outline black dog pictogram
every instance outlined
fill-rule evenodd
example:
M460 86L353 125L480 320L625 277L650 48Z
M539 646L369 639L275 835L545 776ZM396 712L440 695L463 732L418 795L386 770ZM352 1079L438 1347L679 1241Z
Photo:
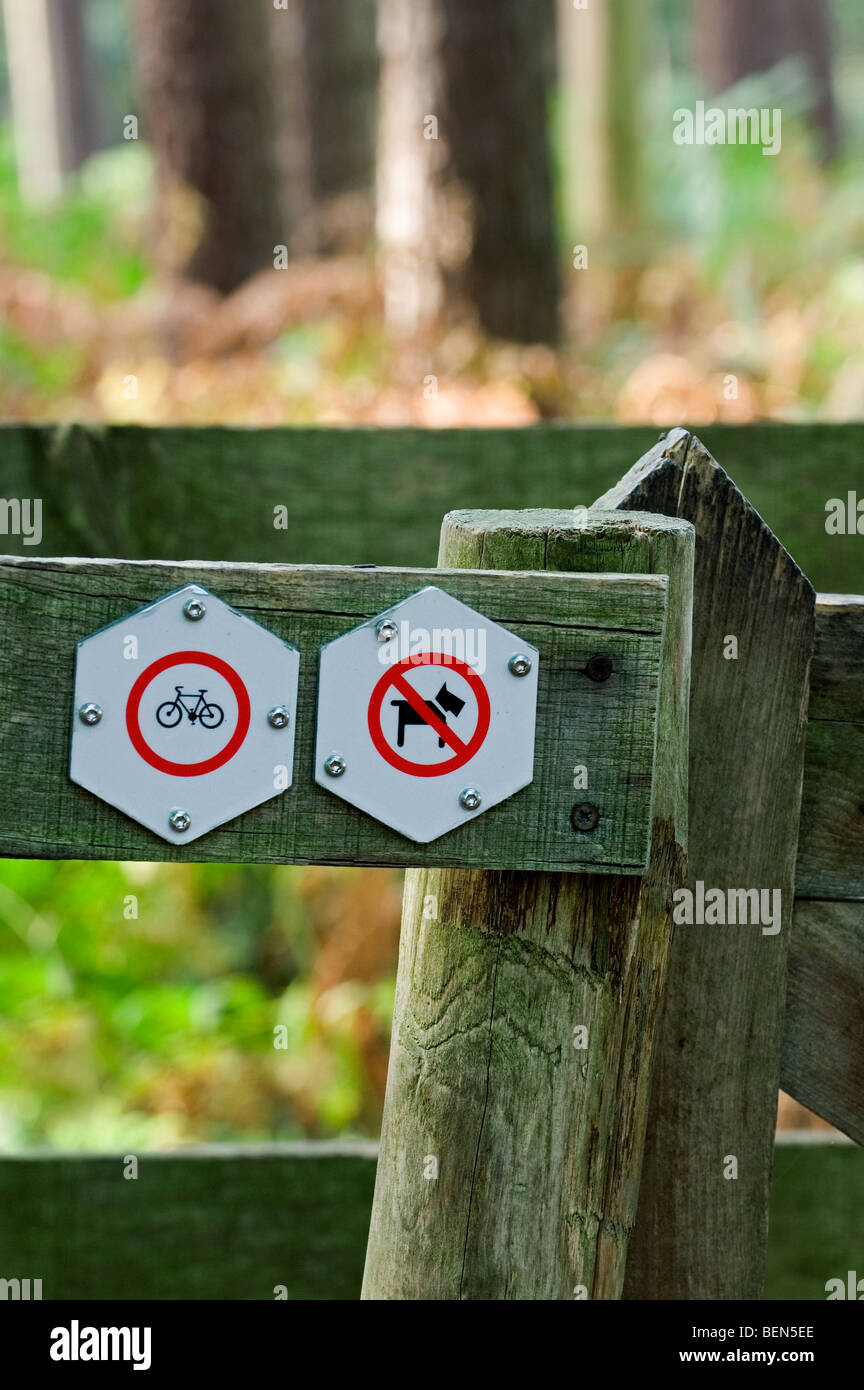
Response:
M434 700L423 701L442 722L447 723L447 713L452 714L454 718L458 718L466 702L449 690L445 681L437 693ZM391 700L391 705L398 707L397 747L403 747L406 727L410 725L431 727L423 717L407 700ZM439 735L438 744L439 748L443 748L446 742Z

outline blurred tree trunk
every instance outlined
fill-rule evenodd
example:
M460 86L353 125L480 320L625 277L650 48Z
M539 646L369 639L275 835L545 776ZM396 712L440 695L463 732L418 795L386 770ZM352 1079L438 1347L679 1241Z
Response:
M832 84L829 18L826 0L745 0L699 0L696 15L696 52L699 69L715 92L723 91L745 76L768 70L784 58L799 55L804 59L813 94L813 118L821 134L823 157L835 154L838 143L838 124Z
M602 238L637 237L645 222L644 101L651 0L611 0L576 11L571 0L558 0L558 45L564 197L568 231L579 244Z
M382 65L378 166L378 230L381 243L388 322L396 331L411 332L431 322L446 298L462 293L474 307L481 325L490 334L526 342L555 341L558 334L558 272L547 121L554 55L554 0L392 0L380 0L379 41Z
M305 64L313 148L313 176L315 193L322 199L360 190L370 190L374 180L376 86L378 77L375 0L302 0L305 38Z
M49 202L60 196L67 175L75 170L95 147L90 97L94 88L89 70L84 21L84 0L2 0L19 177L22 196L34 202Z
M294 249L304 252L323 252L366 240L372 226L378 67L376 36L376 0L281 0L280 8L273 10L270 27L277 78L279 154L290 223L294 230Z
M318 251L320 240L313 168L312 121L307 81L305 7L308 0L281 0L280 8L272 7L268 21L268 32L274 81L274 106L277 135L275 143L280 199L286 231L281 240L293 254L311 254Z
M266 15L274 13L270 0L136 0L138 44L146 132L155 147L163 183L183 182L201 194L205 211L202 235L184 274L227 294L262 267L273 264L274 246L285 242L281 215Z

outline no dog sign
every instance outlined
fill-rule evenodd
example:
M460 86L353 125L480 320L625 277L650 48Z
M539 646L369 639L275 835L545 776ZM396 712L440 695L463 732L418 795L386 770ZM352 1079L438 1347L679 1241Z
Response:
M433 777L444 775L466 766L481 748L490 727L491 713L490 699L482 678L464 662L440 652L425 651L405 658L390 672L381 677L373 692L368 711L369 732L378 751L388 764L410 776ZM408 743L411 751L400 752Z
M322 648L314 777L320 785L417 842L427 842L468 821L532 781L539 655L533 645L432 585Z

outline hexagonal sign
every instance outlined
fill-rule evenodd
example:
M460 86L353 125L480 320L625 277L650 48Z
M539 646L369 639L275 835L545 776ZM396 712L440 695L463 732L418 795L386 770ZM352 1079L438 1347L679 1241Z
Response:
M539 654L533 646L435 586L429 586L321 648L315 777L318 784L414 841L427 843L478 816L532 782Z
M187 843L285 790L292 782L299 652L198 585L189 584L78 642L70 768L71 779L170 842Z

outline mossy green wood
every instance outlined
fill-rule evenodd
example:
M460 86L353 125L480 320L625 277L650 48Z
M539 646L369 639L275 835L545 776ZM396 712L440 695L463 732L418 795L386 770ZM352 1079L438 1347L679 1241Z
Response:
M58 560L9 559L0 560L0 703L6 714L0 732L0 854L23 857L417 865L433 863L640 873L647 859L658 680L666 599L666 581L655 576L475 575L439 571ZM137 608L189 582L197 582L300 649L301 660L293 784L286 792L183 848L166 842L68 779L75 642ZM436 584L537 647L541 656L534 783L466 825L426 845L408 840L313 782L313 755L319 647L428 584ZM602 815L597 834L577 833L569 819L575 800L571 763L587 756L595 769L594 794ZM598 652L610 654L618 674L604 685L587 679L585 665Z
M195 1147L171 1153L116 1155L34 1153L0 1158L0 1277L42 1280L42 1300L338 1300L358 1297L375 1170L375 1145L322 1143Z
M282 428L275 429L99 426L8 426L0 429L0 498L43 498L42 546L32 550L11 533L1 545L12 553L268 562L411 565L433 562L441 517L449 509L484 507L567 507L585 504L616 482L657 439L657 428L578 425L466 430ZM819 589L851 592L861 585L861 537L825 535L826 501L861 487L864 425L710 425L701 436Z
M628 1262L625 1296L650 1299L757 1298L763 1281L785 991L786 958L792 923L794 875L805 745L809 669L814 629L814 595L811 585L774 535L695 436L675 429L596 504L687 517L696 527L689 777L690 793L688 887L781 890L782 929L767 936L759 924L686 924L676 929L660 1036L637 1224ZM729 637L737 641L737 659L730 659Z
M816 633L811 674L807 747L797 859L795 916L789 956L781 1072L783 1090L864 1145L864 794L864 598L860 595L818 595L816 607Z
M780 1078L781 1087L801 1103L864 1146L864 902L796 899L792 942L789 954Z
M41 1282L44 1302L90 1300L347 1300L359 1298L375 1176L376 1145L369 1143L298 1142L267 1145L220 1145L138 1155L136 1179L126 1154L44 1152L0 1157L0 1278L26 1280ZM824 1300L826 1278L860 1266L859 1228L848 1218L864 1204L864 1153L852 1145L788 1144L777 1146L772 1190L766 1298Z
M669 897L682 869L686 840L687 737L693 534L686 522L650 517L592 516L577 526L570 512L455 513L445 518L439 559L446 565L658 572L670 576L659 710L651 861L645 878L411 870L406 880L392 1046L364 1288L367 1299L524 1299L619 1298L637 1196L654 1038L670 937ZM561 757L583 762L569 740ZM590 798L594 773L589 759L587 792Z
M804 898L864 900L864 595L817 595L816 630L811 677L806 758L796 872L796 893Z

